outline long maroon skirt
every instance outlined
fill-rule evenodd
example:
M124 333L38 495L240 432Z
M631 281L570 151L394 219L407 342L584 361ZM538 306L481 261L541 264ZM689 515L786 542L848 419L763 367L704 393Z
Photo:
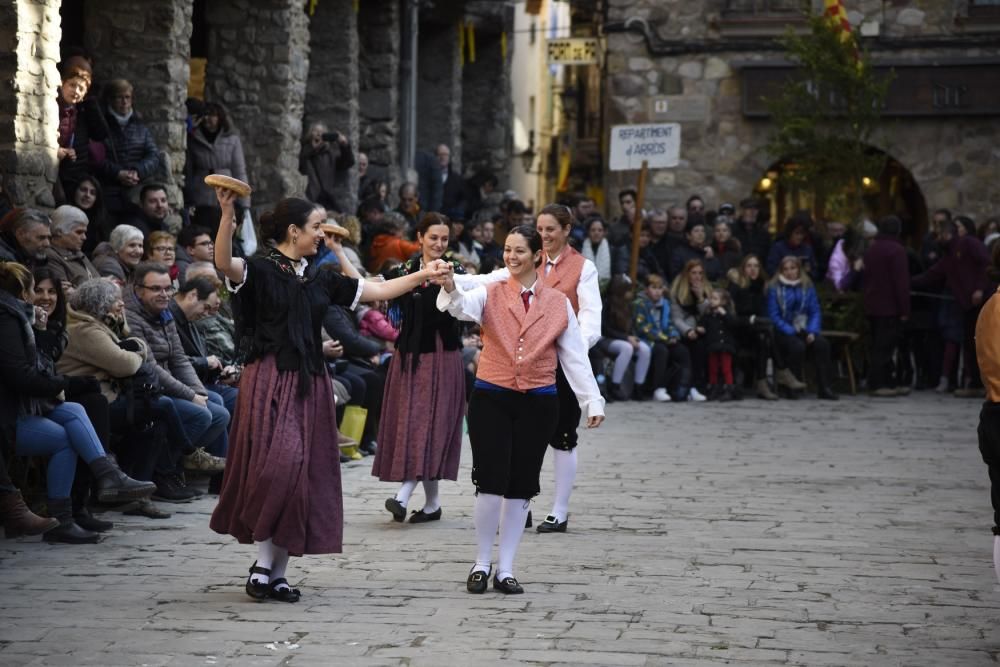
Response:
M218 533L231 535L244 544L270 539L293 555L337 553L342 551L343 510L336 414L331 381L326 374L315 376L308 394L300 397L298 372L278 371L273 355L247 365L241 379L239 396L230 433L230 442L223 486L209 526Z
M377 448L372 473L382 481L397 482L415 480L456 480L460 461L463 419L465 412L465 382L461 351L444 351L438 336L437 352L420 354L417 370L412 370L410 357L405 360L397 353L392 357L385 386Z

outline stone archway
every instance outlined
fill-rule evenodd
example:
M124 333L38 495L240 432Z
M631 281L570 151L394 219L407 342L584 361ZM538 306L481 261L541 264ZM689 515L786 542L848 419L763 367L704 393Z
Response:
M872 148L886 157L882 172L876 176L866 177L862 184L865 216L873 221L890 214L898 215L903 222L902 235L904 242L913 245L919 245L927 229L929 214L925 197L914 175L902 162L878 149ZM807 189L786 185L781 177L784 172L794 166L788 159L781 159L772 163L754 186L754 194L770 203L772 231L780 232L783 223L795 210L809 209L818 220L831 220L845 217L837 200L843 200L843 193L833 192L818 193Z

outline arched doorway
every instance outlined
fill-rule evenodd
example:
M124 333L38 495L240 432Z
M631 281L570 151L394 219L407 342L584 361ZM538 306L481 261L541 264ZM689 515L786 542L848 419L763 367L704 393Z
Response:
M885 160L882 172L876 177L865 177L861 185L866 218L874 221L891 213L902 219L902 236L905 244L918 246L927 230L929 216L924 196L912 173L896 159L873 148L872 150L884 154ZM769 202L772 231L779 232L785 220L797 210L810 210L816 220L850 222L845 203L848 193L841 192L819 191L790 184L781 176L795 167L794 163L783 159L772 164L754 187L755 197Z

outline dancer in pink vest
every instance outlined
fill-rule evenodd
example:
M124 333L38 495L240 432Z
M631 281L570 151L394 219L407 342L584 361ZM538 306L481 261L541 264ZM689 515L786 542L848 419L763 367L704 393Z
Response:
M524 593L514 574L514 558L524 530L530 499L539 492L539 475L546 447L552 440L559 419L555 369L560 365L581 409L586 409L588 429L599 426L604 418L604 405L590 367L586 347L570 301L558 290L544 285L539 269L543 258L541 237L535 228L524 224L510 231L503 247L508 279L464 291L456 287L453 277L446 277L436 305L459 319L481 323L483 344L475 387L468 406L469 435L473 454L472 480L478 490L474 514L479 554L466 582L470 593L484 593L492 570L492 548L499 527L498 561L492 587L506 594Z

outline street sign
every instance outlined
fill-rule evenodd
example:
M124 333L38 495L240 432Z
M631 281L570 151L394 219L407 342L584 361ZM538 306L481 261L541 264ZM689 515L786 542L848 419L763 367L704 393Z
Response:
M597 38L562 38L548 40L546 45L547 51L547 61L549 65L598 64L599 44Z
M616 171L638 169L645 160L650 168L666 168L678 166L680 150L681 129L679 123L665 123L663 124L631 125L613 126L611 130L610 155L609 170Z

